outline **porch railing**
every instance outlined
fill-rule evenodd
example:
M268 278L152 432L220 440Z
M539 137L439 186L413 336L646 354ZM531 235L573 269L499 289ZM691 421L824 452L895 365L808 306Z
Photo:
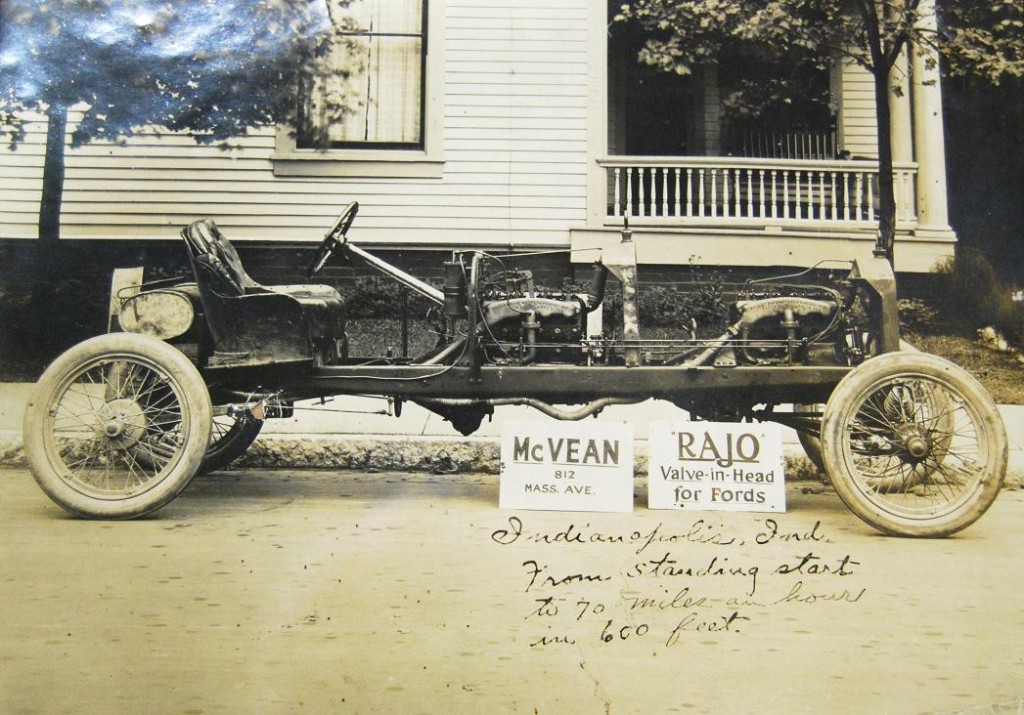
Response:
M878 217L878 170L876 162L857 160L805 160L719 157L611 157L600 162L606 171L608 190L608 219L620 219L624 216L682 224L712 222L770 224L818 222L864 224L875 222ZM915 182L917 165L903 164L894 169L898 222L916 222Z

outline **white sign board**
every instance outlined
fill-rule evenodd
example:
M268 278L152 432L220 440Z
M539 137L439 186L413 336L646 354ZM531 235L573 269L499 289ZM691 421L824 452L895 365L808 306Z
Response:
M649 440L648 507L652 509L720 510L729 511L786 512L781 427L774 423L722 423L698 422L655 422L651 424Z
M633 472L634 466L632 428L621 422L558 422L537 420L533 421L509 421L502 425L499 507L510 509L621 512L631 511L633 507Z

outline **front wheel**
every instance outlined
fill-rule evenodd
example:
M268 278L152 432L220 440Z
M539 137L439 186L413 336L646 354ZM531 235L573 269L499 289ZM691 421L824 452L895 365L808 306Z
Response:
M86 340L59 356L41 377L27 405L23 428L26 458L38 485L58 504L73 514L96 518L121 519L146 515L169 503L188 485L203 460L211 434L211 405L208 391L197 369L181 352L161 341L139 334L113 333Z
M964 529L983 515L997 497L1006 471L1008 456L1007 436L996 405L981 385L967 372L946 360L924 353L889 353L869 360L851 371L836 387L825 408L821 429L822 455L828 475L841 499L862 520L888 534L919 537L943 537Z

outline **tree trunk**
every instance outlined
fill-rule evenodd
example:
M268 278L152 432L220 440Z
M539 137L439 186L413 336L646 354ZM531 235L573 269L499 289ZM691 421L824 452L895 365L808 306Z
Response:
M878 157L879 203L879 225L875 252L886 257L890 264L894 266L894 248L896 232L896 207L893 171L893 157L891 131L891 111L889 99L889 68L876 68L873 73L876 104Z
M65 147L67 123L67 107L59 103L51 103L46 112L48 121L47 138L42 181L42 194L40 203L38 225L38 237L43 254L51 252L45 249L55 248L60 238L61 207L65 176Z
M894 249L896 229L896 213L891 126L890 79L893 64L887 59L881 31L881 8L875 0L866 0L862 9L871 61L870 70L873 78L877 125L879 200L879 225L874 254L886 257L890 264L894 266Z
M44 161L41 196L38 220L38 239L35 247L34 272L28 318L30 344L24 349L44 363L53 357L60 338L58 334L59 317L52 314L58 284L66 272L60 253L60 232L61 210L65 173L65 146L67 122L67 106L53 102L46 111L48 121L46 150Z

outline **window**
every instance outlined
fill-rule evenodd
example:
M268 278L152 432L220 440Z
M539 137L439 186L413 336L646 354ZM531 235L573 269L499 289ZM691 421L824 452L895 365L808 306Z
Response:
M432 87L439 87L439 63L428 59L428 0L354 0L343 6L329 2L332 22L339 31L332 50L323 60L305 92L306 101L300 109L296 128L279 131L274 166L276 175L438 176L440 170L440 106ZM433 1L429 11L436 14L441 1Z
M298 142L299 147L314 146L312 136L324 131L329 147L417 148L423 145L422 125L425 47L425 19L422 0L356 0L347 8L335 11L336 17L332 18L342 31L342 39L326 62L341 73L317 82L312 89L308 108L303 117L305 138ZM346 108L344 116L336 119L329 118L326 108L332 99L340 98Z

